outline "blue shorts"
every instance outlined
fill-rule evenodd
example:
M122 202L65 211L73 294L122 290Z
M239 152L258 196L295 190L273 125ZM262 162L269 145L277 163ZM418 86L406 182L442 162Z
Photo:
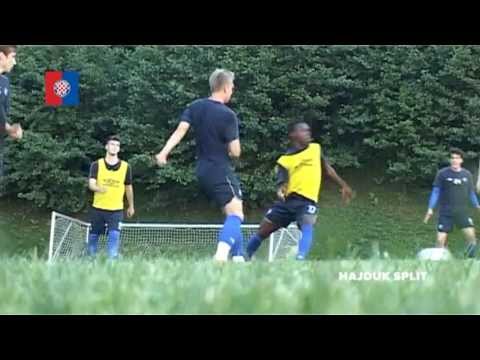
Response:
M201 189L209 199L214 201L218 206L223 207L231 201L235 197L242 200L242 194L240 182L233 170L229 167L220 167L211 165L209 166L205 166L197 167L197 176Z
M469 215L467 211L460 211L462 212L457 212L449 214L440 214L438 220L437 231L440 232L448 233L452 231L454 226L458 227L460 229L468 228L474 226L473 220Z
M285 201L278 201L267 211L265 218L274 224L283 227L288 227L292 222L296 222L299 228L305 220L305 216L315 217L317 213L317 206L315 202L297 194L292 194L287 197Z
M114 211L98 209L92 207L90 215L91 228L90 233L96 234L100 235L105 234L107 227L109 231L110 230L119 230L119 224L123 219L123 210Z

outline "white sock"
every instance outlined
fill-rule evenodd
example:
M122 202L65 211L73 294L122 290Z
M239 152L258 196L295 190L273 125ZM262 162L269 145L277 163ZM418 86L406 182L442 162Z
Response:
M218 242L216 254L215 253L214 259L218 261L228 261L228 257L230 252L231 246L225 242L221 241L219 242Z

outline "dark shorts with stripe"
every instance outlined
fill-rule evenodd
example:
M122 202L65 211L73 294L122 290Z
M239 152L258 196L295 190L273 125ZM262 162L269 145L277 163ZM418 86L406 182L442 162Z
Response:
M119 224L123 219L123 210L114 211L98 209L92 207L90 214L90 219L91 227L90 231L91 233L100 235L105 234L106 230L119 230Z
M267 212L265 216L269 221L281 227L288 227L292 222L296 222L299 227L304 223L306 215L312 217L314 223L317 212L317 206L315 202L302 196L295 194L293 194L288 196L285 200L276 202Z
M231 167L218 166L212 165L207 165L197 166L196 172L200 187L209 199L214 201L218 206L223 208L226 205L235 197L242 200L242 194L240 181Z
M472 227L474 226L473 219L469 216L468 211L464 210L466 211L461 211L449 213L440 213L437 228L438 232L443 232L448 233L452 231L455 226L461 229Z

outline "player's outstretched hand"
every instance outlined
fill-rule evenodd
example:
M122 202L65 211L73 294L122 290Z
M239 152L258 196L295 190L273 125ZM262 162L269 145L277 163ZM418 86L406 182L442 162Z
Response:
M127 217L129 218L133 217L133 216L135 213L134 207L129 207L127 210Z
M341 188L342 200L343 200L345 204L349 204L353 197L353 192L351 188L347 185Z
M432 216L433 214L433 211L430 210L432 209L429 209L426 214L423 221L426 225Z
M160 153L155 156L155 158L156 164L161 167L161 166L165 166L167 163L167 157L165 156L161 153Z
M23 130L20 124L16 123L11 125L8 133L11 138L15 140L20 140L23 136Z

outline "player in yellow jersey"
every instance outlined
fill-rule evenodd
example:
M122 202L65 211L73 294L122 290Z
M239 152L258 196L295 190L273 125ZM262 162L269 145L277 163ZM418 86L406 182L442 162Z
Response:
M280 228L287 227L291 222L296 221L299 228L303 233L299 243L296 260L305 260L310 249L313 237L313 227L316 221L317 205L322 179L322 172L324 172L340 186L343 200L347 203L352 199L352 191L349 185L339 176L322 154L322 149L320 144L312 142L311 130L308 124L303 121L295 121L288 126L288 135L292 146L277 161L277 194L280 200L271 207L267 212L256 235L251 238L247 246L247 259L251 258L263 240Z
M94 256L97 252L98 239L100 235L104 234L107 226L108 232L107 252L109 258L115 259L119 256L120 236L119 222L123 219L124 203L124 198L126 194L129 206L127 210L127 216L130 217L134 215L134 206L131 168L127 162L119 159L118 154L120 150L120 139L115 136L111 136L107 139L105 147L106 151L106 156L92 163L90 170L89 181L89 189L94 192L94 197L91 212L91 228L88 243L87 251L89 255Z

